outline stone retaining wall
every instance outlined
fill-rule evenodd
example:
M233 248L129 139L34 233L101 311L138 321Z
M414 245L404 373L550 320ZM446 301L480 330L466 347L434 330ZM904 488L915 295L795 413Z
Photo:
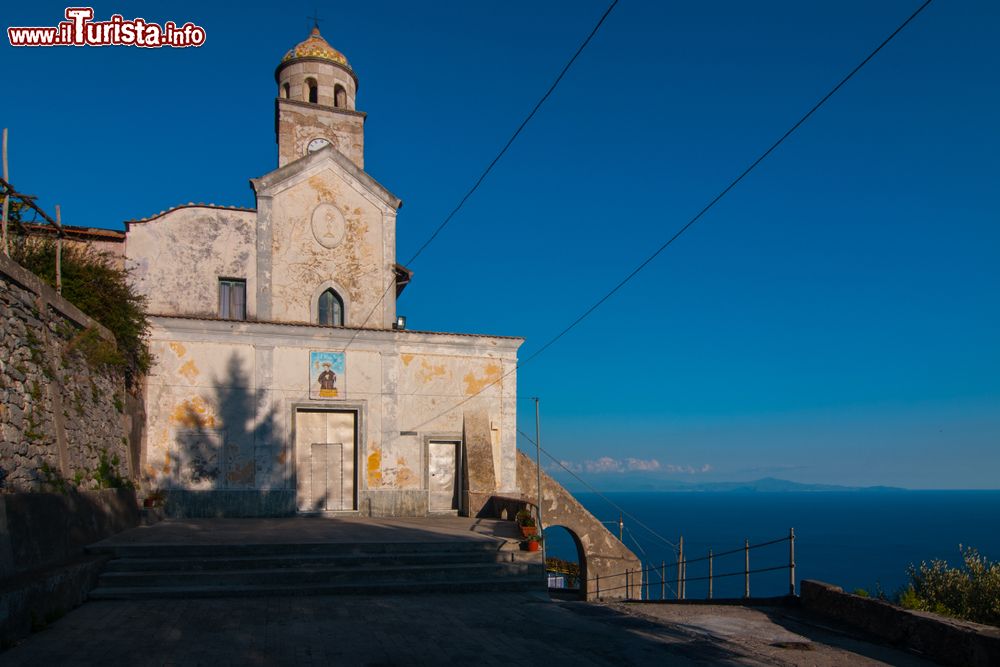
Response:
M1000 628L952 619L930 613L907 610L877 599L866 598L845 593L841 588L817 581L803 580L800 585L801 608L827 616L876 636L892 644L921 654L939 663L967 667L985 667L1000 665Z
M0 254L0 490L20 492L58 491L73 487L96 488L94 476L103 455L108 461L118 461L118 474L127 478L131 459L127 432L125 383L121 373L94 370L80 349L86 335L114 342L111 333L76 308L37 277Z

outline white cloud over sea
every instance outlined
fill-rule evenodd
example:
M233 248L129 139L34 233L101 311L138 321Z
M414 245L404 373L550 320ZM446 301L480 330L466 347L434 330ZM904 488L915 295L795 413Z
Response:
M713 470L709 463L698 466L663 463L656 459L644 459L629 457L619 459L607 456L594 459L589 459L581 461L561 460L561 465L574 473L605 474L622 474L632 472L659 472L671 475L694 475L707 473Z

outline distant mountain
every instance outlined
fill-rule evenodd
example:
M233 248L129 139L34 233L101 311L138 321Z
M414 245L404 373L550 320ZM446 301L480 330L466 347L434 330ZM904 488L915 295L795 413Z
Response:
M629 475L580 475L586 482L601 491L719 492L754 492L773 493L796 492L853 492L870 493L901 492L907 490L899 487L881 486L873 486L867 487L801 483L769 477L752 481L738 482L684 482L647 474L633 474ZM565 475L556 476L569 490L584 492L590 490L578 481Z

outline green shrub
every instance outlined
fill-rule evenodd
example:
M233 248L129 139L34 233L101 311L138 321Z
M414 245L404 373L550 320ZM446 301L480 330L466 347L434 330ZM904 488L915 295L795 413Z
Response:
M99 462L93 476L98 485L98 489L123 488L134 488L133 483L128 479L120 474L119 469L121 462L119 456L115 454L109 457L106 450L99 455Z
M900 594L899 603L906 608L933 612L981 623L1000 626L1000 562L992 562L980 554L974 547L963 548L959 545L963 561L962 567L951 568L945 560L934 560L929 564L922 562L919 567L911 565L909 569L910 584Z
M148 322L145 312L146 298L132 288L127 270L117 266L111 255L88 248L64 244L61 255L62 295L82 311L111 331L117 344L117 350L111 350L92 334L84 334L87 339L81 346L90 361L115 366L122 369L129 384L149 370L152 360L147 344ZM55 266L56 244L52 239L29 238L19 240L12 249L12 259L51 285L55 286Z

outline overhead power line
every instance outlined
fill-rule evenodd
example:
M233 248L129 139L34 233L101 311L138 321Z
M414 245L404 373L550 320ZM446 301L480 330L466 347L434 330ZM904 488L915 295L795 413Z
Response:
M544 94L521 123L506 143L455 207L422 245L417 250L407 263L411 264L451 221L472 195L479 187L496 164L500 160L547 99L554 91L573 64L597 33L613 9L618 4L618 0L613 0L590 32L560 72Z
M499 161L554 91L569 70L600 29L611 12L620 0L613 0L587 36L564 66L548 88L497 154L490 162L471 187L452 210L405 264L410 266L437 237L451 221L480 186ZM360 326L364 327L383 301L391 288L396 284L394 278L389 283L372 309ZM349 341L348 346L352 343L357 334Z
M889 43L933 1L926 0L887 37L817 102L796 122L698 212L606 294L599 299L576 319L527 358L517 364L511 369L453 406L422 422L411 430L415 430L460 407L499 383L535 359L579 324L630 281L675 241L701 219L713 207L800 127Z
M698 212L608 292L598 300L564 329L521 363L522 366L538 356L579 324L628 283L648 265L694 225L802 125L836 93L918 15L933 1L927 0L915 11L843 78L794 124Z

